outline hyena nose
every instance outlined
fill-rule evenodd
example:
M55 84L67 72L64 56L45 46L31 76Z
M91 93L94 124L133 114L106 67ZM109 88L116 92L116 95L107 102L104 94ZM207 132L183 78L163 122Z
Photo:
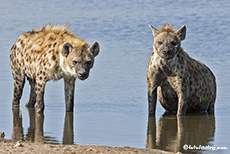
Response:
M162 53L166 55L167 54L170 52L167 50L163 50Z
M79 75L81 77L86 77L87 75L87 73L85 72L80 72Z
M173 54L173 50L164 50L161 52L165 55L169 55Z
M162 52L165 56L166 55L170 53L170 51L169 47L164 47Z

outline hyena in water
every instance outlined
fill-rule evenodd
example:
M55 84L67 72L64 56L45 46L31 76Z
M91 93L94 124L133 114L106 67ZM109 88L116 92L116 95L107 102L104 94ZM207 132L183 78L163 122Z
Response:
M147 73L148 93L149 111L149 115L155 115L157 95L158 94L159 101L166 111L171 112L177 112L177 115L181 115L187 112L214 112L214 108L216 96L216 83L214 74L211 71L206 65L190 57L181 47L181 41L185 39L186 33L186 26L181 27L180 29L176 31L170 26L167 24L160 29L156 29L150 25L150 27L154 36L154 40L153 51L149 60L148 68Z
M38 113L42 113L44 109L44 92L45 86L47 81L52 80L58 80L64 77L66 110L67 111L73 111L74 98L75 78L82 80L86 79L89 75L90 70L93 66L94 62L94 57L98 56L99 50L99 45L96 41L90 46L83 40L77 37L72 33L67 30L68 26L63 25L50 27L50 25L47 25L41 29L36 29L29 32L23 33L18 39L11 49L10 54L10 63L14 81L14 95L12 103L13 107L18 107L21 98L24 85L26 76L31 86L30 96L28 101L26 104L27 107L34 107L36 102L36 110Z

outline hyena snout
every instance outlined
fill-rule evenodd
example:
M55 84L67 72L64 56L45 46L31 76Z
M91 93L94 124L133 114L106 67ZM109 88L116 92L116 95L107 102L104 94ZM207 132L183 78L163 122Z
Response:
M163 55L169 58L175 57L174 56L174 51L171 49L167 47L165 47L164 49L163 47L162 53Z
M77 72L78 77L80 80L84 80L88 78L89 74L89 69L82 69Z

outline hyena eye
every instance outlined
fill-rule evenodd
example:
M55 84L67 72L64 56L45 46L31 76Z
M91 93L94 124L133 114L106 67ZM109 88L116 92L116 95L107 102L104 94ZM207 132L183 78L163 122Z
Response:
M162 45L164 43L162 41L158 41L158 45Z
M177 42L173 41L170 43L174 46L178 45L177 44Z
M73 62L73 65L77 65L75 64L79 63L75 60L73 60L72 64Z

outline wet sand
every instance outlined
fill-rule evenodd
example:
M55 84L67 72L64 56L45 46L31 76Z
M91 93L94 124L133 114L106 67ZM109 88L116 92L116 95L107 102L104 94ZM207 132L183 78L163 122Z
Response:
M30 153L36 154L40 154L42 153L49 154L53 153L58 154L80 154L78 153L85 154L92 154L97 153L102 154L100 153L117 154L145 154L171 154L170 152L166 152L161 150L151 149L139 149L128 147L115 147L103 146L79 145L57 145L53 144L35 143L19 141L15 142L10 140L2 140L4 139L0 140L0 153L4 153L2 154L8 153L15 154L13 153L22 154L20 153L27 154L32 154Z

